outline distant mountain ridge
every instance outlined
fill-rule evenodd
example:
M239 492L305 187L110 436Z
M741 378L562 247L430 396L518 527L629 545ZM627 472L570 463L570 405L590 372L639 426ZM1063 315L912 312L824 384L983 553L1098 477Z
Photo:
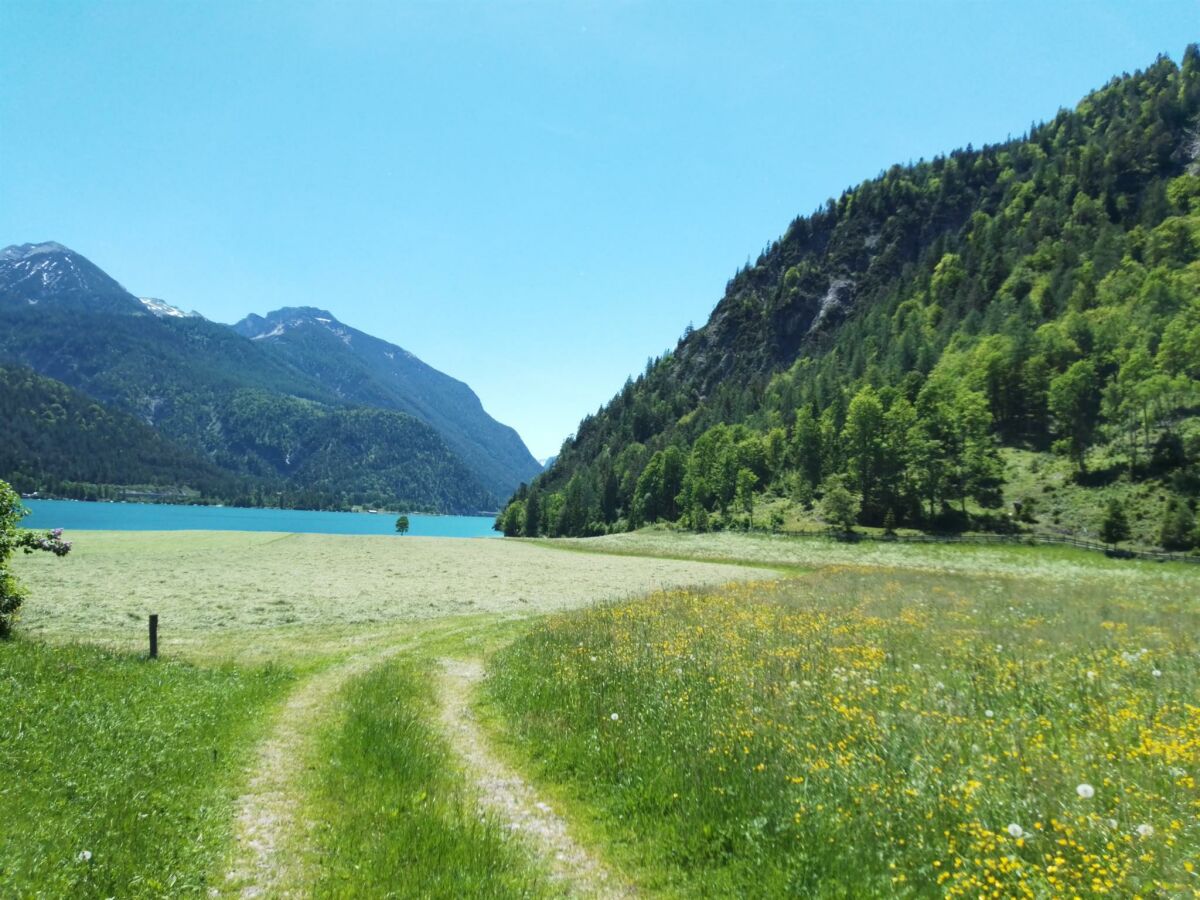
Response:
M56 307L135 314L143 311L139 302L117 282L84 257L55 242L8 246L0 251L0 308L14 304L37 305L44 302Z
M402 404L400 386L374 384L382 375L352 356L337 357L289 339L282 348L181 310L157 299L138 299L86 258L57 243L12 246L0 251L0 363L23 366L113 408L136 416L186 453L193 453L254 488L256 497L272 494L303 496L305 505L389 505L460 513L494 509L500 497L521 483L519 450L529 454L513 431L488 419L471 390L404 353L406 364L430 381L459 385L459 394L474 402L478 416L466 424L445 413L440 418L450 432L445 438L434 423L414 413L418 403ZM470 427L481 423L501 438L502 447L519 461L511 472L500 465L476 469L451 444L474 445L475 457L488 463L487 437L471 435ZM331 366L358 370L362 382L333 378L320 362ZM353 340L366 347L398 349L355 330ZM50 466L35 476L44 480L65 477ZM289 355L308 366L311 372L289 361Z
M469 386L429 366L407 350L339 322L331 312L313 307L286 307L263 316L251 315L232 326L235 332L261 344L268 351L318 381L344 401L408 413L432 425L446 442L480 477L485 486L502 498L516 485L534 478L542 469L513 429L490 418Z

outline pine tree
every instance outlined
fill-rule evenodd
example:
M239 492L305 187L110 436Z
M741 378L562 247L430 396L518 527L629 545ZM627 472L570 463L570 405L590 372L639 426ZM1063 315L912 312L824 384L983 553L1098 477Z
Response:
M541 509L539 494L535 489L531 489L526 500L524 523L524 536L529 537L538 537L540 526Z
M1100 535L1102 541L1113 545L1129 539L1131 534L1129 524L1123 506L1120 501L1114 498L1109 502L1104 520L1101 526Z
M1195 521L1193 513L1187 504L1172 498L1167 507L1160 535L1160 544L1168 551L1181 551L1191 549L1195 544Z

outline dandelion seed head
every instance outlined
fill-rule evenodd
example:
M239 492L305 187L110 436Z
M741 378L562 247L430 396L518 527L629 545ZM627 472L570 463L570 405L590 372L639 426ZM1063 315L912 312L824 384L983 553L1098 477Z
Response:
M1076 787L1076 792L1079 797L1083 799L1089 799L1093 797L1095 793L1094 787L1087 783L1081 783Z
M1010 823L1007 827L1008 834L1015 838L1021 838L1024 834L1022 827L1016 823Z
M1145 838L1152 836L1154 834L1155 830L1152 825L1145 823L1137 825L1136 832L1140 837Z

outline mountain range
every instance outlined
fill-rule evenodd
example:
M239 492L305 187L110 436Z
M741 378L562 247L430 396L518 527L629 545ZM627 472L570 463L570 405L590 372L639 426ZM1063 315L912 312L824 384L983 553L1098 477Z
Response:
M549 469L512 499L497 524L508 534L587 535L665 521L692 528L817 525L1010 530L1024 527L1114 538L1184 550L1200 543L1193 521L1200 492L1200 150L1200 49L1192 44L1178 63L1161 56L1144 71L1118 77L1020 138L890 168L793 222L729 282L710 317L582 423Z
M24 427L9 443L0 473L25 491L52 489L67 482L86 492L133 484L154 484L171 493L185 487L216 500L337 507L355 503L463 513L490 509L541 469L513 430L491 419L468 386L430 367L405 350L342 324L331 313L311 308L287 308L226 327L153 298L137 298L81 254L51 242L8 247L0 252L0 364L5 365L7 402L15 405L19 383ZM82 409L104 414L112 422L137 421L143 428L122 428L126 441L89 445L88 420ZM91 472L45 452L44 437L52 430L57 444L106 461ZM143 458L171 459L165 470L121 465L136 455L118 449L131 442L141 446ZM28 426L39 418L54 425L42 431Z

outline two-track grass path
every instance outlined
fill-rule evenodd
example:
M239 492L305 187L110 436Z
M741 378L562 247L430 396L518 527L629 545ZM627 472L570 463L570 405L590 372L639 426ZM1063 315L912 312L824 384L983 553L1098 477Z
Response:
M303 820L301 778L311 757L313 736L323 718L330 714L333 699L350 680L416 645L404 643L355 655L344 662L309 676L292 692L276 716L266 739L259 745L245 791L236 802L236 835L233 861L226 874L226 891L245 898L302 896L300 867L305 856L302 850L309 842L314 823Z
M213 893L244 898L306 897L304 863L310 859L315 826L303 814L303 784L306 768L316 762L313 758L313 736L333 710L335 697L348 682L398 655L418 648L421 641L410 641L361 653L306 678L286 699L256 753L243 794L237 800L234 854L222 888ZM437 688L440 720L447 738L483 808L499 818L505 828L518 833L535 854L542 858L554 885L569 896L594 898L633 897L636 892L572 837L566 820L539 798L532 785L501 761L474 717L470 704L472 693L484 674L481 661L442 659Z
M505 827L524 836L530 846L546 863L552 882L570 896L598 898L635 896L634 890L601 862L597 856L572 838L567 821L540 799L532 786L503 762L493 750L487 737L477 724L470 705L472 692L483 676L483 666L480 660L441 659L442 671L438 691L441 719L448 740L463 764L469 781L475 789L483 806L499 818Z

